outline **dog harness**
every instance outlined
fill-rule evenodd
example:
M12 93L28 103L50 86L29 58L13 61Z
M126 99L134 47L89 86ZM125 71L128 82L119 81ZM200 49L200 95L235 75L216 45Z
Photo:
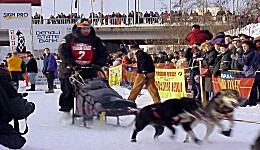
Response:
M152 108L152 112L155 117L160 118L161 118L161 117L156 110L156 108Z
M171 124L175 125L179 124L179 123L182 119L182 117L178 115L177 118L171 120L173 121L169 121L171 122ZM152 112L155 117L157 118L161 118L161 117L156 110L156 108L152 108Z

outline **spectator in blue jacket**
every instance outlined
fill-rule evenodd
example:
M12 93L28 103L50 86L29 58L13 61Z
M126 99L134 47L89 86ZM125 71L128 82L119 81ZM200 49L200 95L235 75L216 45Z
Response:
M44 52L47 55L44 58L44 63L43 74L46 76L48 84L48 91L44 92L47 93L54 93L54 78L55 80L58 76L57 68L57 64L56 60L52 54L50 53L50 49L45 47Z
M250 76L250 75L255 73L255 71L259 70L259 66L260 56L258 52L256 50L255 46L253 42L248 40L245 40L242 42L242 46L244 53L242 57L243 58L238 58L238 63L242 65L243 65L243 71L245 71L246 76ZM258 95L257 89L259 92L260 88L260 74L258 73L256 73L255 80L252 88L251 91L249 99L245 104L244 106L248 105L253 106L257 105L257 98L259 94Z

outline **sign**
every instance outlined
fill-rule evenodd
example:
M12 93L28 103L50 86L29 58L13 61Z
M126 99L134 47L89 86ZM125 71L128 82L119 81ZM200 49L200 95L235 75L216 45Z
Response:
M213 86L212 84L213 90L213 92L216 93L222 89L231 89L235 90L239 92L242 99L243 98L248 99L250 95L251 89L253 85L255 79L255 75L245 76L246 75L242 72L232 72L222 71L221 74L221 76L215 77L212 78Z
M0 3L0 29L4 29L19 28L31 28L32 23L31 4L8 4Z
M158 89L161 97L170 98L177 98L186 97L185 82L185 78L184 69L157 69L156 67L155 76L155 82Z
M69 24L57 24L53 25L49 24L50 25L42 24L36 24L38 25L33 25L33 39L34 49L43 49L47 47L51 49L52 50L58 49L58 47L60 43L64 36L69 33L68 28L69 28L73 25Z
M109 85L112 86L120 86L120 84L122 80L122 65L118 65L120 66L110 67L109 70Z
M9 35L10 47L11 51L16 51L20 53L21 52L25 53L27 51L32 51L32 37L30 28L22 28L20 29L9 29Z
M0 3L31 3L33 7L34 6L41 6L41 0L0 0Z

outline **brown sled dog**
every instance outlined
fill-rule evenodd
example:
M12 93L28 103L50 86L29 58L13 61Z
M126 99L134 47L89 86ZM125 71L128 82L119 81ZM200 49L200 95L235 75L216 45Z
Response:
M234 113L234 109L239 105L239 100L240 96L238 92L234 90L226 89L219 91L214 98L207 103L204 109L205 113L204 118L203 116L203 121L197 119L193 119L191 126L193 129L198 123L203 122L206 126L206 134L204 138L204 141L208 141L209 136L210 136L213 131L215 126L217 126L222 130L221 133L226 136L230 136L232 129L234 125L233 117ZM221 123L219 118L221 118L223 117L227 118L230 122L230 128L226 131L224 125ZM189 136L187 133L184 142L189 142Z

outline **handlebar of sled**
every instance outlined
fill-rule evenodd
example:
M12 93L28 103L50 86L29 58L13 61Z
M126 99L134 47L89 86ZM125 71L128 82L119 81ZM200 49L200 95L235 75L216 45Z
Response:
M80 72L86 70L86 71L90 69L93 69L93 71L97 71L97 76L95 77L98 77L106 79L106 77L104 71L101 69L96 69L90 66L85 67L81 66L80 67L74 68L73 67L73 72L69 78L70 83L74 86L76 86L76 82L77 83L81 85L84 85L85 84L84 81L83 77L80 74Z

